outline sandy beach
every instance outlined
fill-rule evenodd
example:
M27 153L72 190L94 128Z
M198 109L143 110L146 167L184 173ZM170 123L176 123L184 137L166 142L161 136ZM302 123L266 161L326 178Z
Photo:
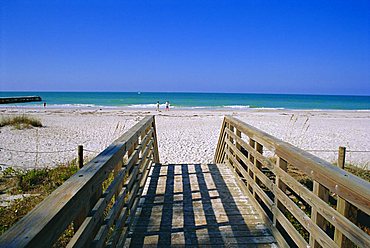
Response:
M29 168L52 167L70 161L76 157L78 144L84 145L86 158L92 158L146 115L155 114L159 144L160 159L162 163L211 163L213 158L223 117L230 114L266 132L312 153L330 162L335 162L337 155L336 150L341 146L345 146L348 151L346 161L363 168L370 169L370 153L365 151L370 151L370 111L327 111L255 109L241 110L176 110L157 112L153 110L125 109L72 108L67 109L16 108L4 107L0 109L0 117L24 114L39 118L44 127L19 130L9 127L0 128L0 163L3 168L10 166L17 168Z

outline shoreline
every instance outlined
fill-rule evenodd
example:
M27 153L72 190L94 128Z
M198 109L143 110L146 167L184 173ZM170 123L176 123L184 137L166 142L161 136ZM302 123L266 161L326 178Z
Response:
M11 109L20 109L43 110L51 109L54 110L118 110L141 111L156 111L156 107L155 104L143 104L139 104L120 106L101 106L86 104L74 104L58 105L60 104L52 105L47 105L47 107L43 107L41 103L39 106L31 105L18 105L14 106L13 105L0 105L0 110ZM228 106L195 106L191 107L175 106L171 106L169 110L176 111L251 111L255 110L278 111L323 111L328 112L332 111L355 112L370 112L370 109L318 109L300 108L266 107L250 107L246 105L230 105ZM160 111L165 111L165 105L161 103ZM154 105L150 107L147 105Z
M84 145L86 157L92 157L102 150L136 123L145 115L152 114L156 116L156 121L161 163L208 163L212 162L222 121L224 115L231 115L282 140L292 144L304 150L330 150L330 152L310 152L313 154L330 162L334 162L336 158L335 152L339 146L345 146L350 151L357 151L370 150L370 111L336 110L289 110L285 109L273 110L260 109L232 110L176 109L158 112L152 109L130 109L122 108L118 109L82 108L4 108L0 105L0 117L24 114L39 118L45 127L20 130L16 130L10 127L0 128L0 147L21 152L13 152L0 149L0 164L7 166L16 166L25 168L44 167L52 167L71 160L77 156L77 145ZM370 168L370 153L347 152L347 161L363 167ZM63 151L58 153L42 153L50 151ZM24 153L30 151L39 153Z

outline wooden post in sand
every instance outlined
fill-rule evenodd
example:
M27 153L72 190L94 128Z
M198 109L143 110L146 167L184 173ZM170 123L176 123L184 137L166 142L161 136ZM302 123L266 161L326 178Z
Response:
M82 168L83 166L83 145L79 145L78 148L78 164L79 168Z
M344 169L345 161L345 159L346 147L339 147L338 154L338 159L337 166L341 168L342 169Z

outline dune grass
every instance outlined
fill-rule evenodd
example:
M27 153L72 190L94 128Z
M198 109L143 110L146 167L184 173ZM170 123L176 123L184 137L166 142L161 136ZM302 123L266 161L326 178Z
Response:
M34 127L42 127L42 124L40 120L34 117L32 117L24 115L17 115L19 116L3 117L0 121L0 127L8 126L12 126L17 129L22 129Z
M75 161L74 161L66 165L61 165L55 168L34 169L26 171L20 170L16 170L12 168L7 168L0 176L0 194L18 195L31 194L31 196L18 199L13 201L7 207L0 207L0 235L3 233L35 207L39 203L43 200L54 190L75 173L78 171L78 167Z

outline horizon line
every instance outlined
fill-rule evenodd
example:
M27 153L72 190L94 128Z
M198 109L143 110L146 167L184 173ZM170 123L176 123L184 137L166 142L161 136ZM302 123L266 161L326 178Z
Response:
M52 93L171 93L200 94L249 94L272 95L299 95L322 96L357 96L370 97L370 94L367 95L363 94L341 94L313 93L277 93L255 92L217 92L195 91L83 91L73 90L69 91L59 90L52 91L48 90L1 90L0 92L29 92Z

